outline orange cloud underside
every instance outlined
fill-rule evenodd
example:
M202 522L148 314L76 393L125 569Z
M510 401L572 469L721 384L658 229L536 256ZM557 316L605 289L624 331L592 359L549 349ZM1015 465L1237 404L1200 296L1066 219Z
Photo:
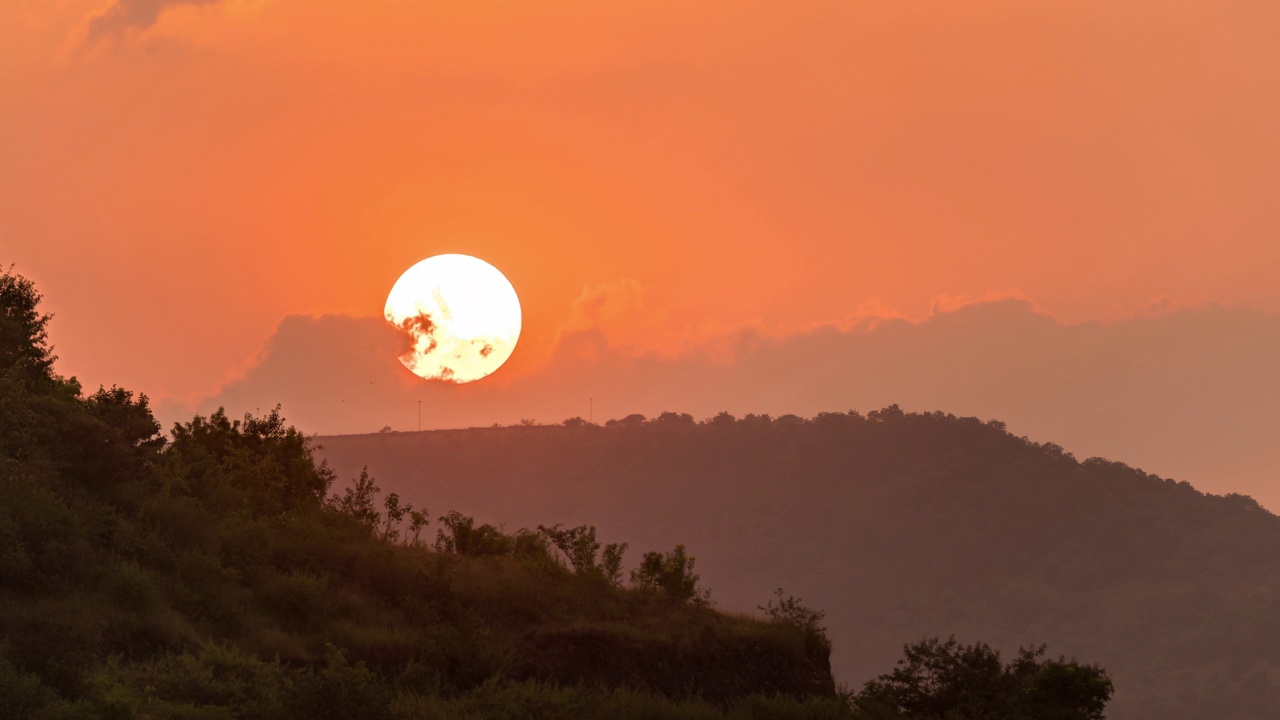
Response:
M290 313L375 315L397 274L427 255L461 251L491 261L513 280L526 309L525 332L508 368L518 374L546 360L558 333L579 321L591 289L628 277L645 289L645 321L609 325L614 340L668 350L711 329L751 323L791 329L840 320L871 306L921 317L938 296L977 297L1017 290L1062 320L1123 316L1162 297L1179 304L1212 300L1270 310L1280 308L1280 211L1272 196L1280 180L1277 8L1272 2L951 3L769 2L337 2L333 0L236 0L171 8L152 25L86 45L84 31L104 2L68 0L64 3L4 3L0 13L0 259L39 280L58 316L53 327L66 372L177 396L197 397L215 388Z

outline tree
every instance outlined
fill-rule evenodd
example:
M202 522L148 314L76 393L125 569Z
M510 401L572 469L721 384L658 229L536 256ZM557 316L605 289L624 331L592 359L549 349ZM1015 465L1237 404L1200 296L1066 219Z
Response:
M399 527L404 518L415 511L411 503L401 503L399 495L393 492L388 494L384 500L384 522L381 536L384 541L395 543L400 537L400 531Z
M369 474L366 466L355 480L352 487L346 488L342 496L334 495L329 498L329 503L331 507L351 517L371 530L379 524L382 515L376 508L375 499L380 490L375 481Z
M190 423L174 425L170 450L165 454L172 470L181 476L196 496L218 508L245 510L256 516L280 515L304 507L321 507L335 475L324 461L316 464L308 438L295 428L286 424L278 407L260 418L247 413L242 421L231 421L221 408L208 417L196 416Z
M673 550L664 554L660 552L646 552L639 567L632 571L631 580L634 586L640 590L659 593L678 603L690 602L696 605L703 606L710 604L710 591L697 586L700 576L693 573L695 558L688 556L684 545L678 543Z
M1003 720L1102 720L1105 705L1112 695L1113 685L1104 670L1072 661L1043 659L1044 647L1020 650L1017 660L1002 665L999 653L984 643L961 645L952 637L947 640L929 639L904 647L904 655L893 671L866 684L851 702L857 720L976 720L992 718Z
M564 555L568 564L579 574L585 574L596 570L596 557L601 544L596 540L596 528L592 526L579 526L562 530L560 523L549 527L539 525L538 530L550 543Z
M685 413L678 413L667 411L661 413L653 422L656 424L668 426L694 426L696 422L692 415Z
M410 508L408 511L410 517L409 530L410 536L407 543L415 547L420 546L420 533L429 523L429 514L426 509L420 510Z
M625 543L610 543L605 545L599 568L600 572L609 584L616 586L621 585L622 571L621 567L624 555L630 544Z
M457 511L451 511L437 519L443 528L438 530L435 545L437 551L475 557L512 555L515 549L515 539L490 524L483 524L477 527L473 517L463 515Z
M14 373L28 383L48 382L53 379L52 366L55 359L47 342L47 324L52 316L40 312L39 307L42 297L29 279L14 273L11 267L0 271L0 372Z
M1081 665L1075 661L1066 661L1061 657L1056 661L1040 661L1046 649L1042 646L1033 650L1023 649L1014 665L1025 682L1026 717L1041 720L1097 720L1104 717L1103 712L1113 690L1112 682L1103 670L1093 665Z
M867 419L874 422L881 422L900 421L907 418L906 414L896 403L879 410L873 410L867 414Z
M627 543L611 543L604 546L603 553L600 553L601 544L596 540L596 528L592 526L579 526L562 530L560 523L549 527L539 525L538 533L563 554L567 563L580 575L598 575L614 586L620 583L622 558L628 547Z

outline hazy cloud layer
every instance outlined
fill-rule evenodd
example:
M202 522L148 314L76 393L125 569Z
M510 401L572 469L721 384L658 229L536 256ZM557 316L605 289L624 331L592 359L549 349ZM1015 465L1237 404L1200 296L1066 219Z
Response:
M114 4L90 20L85 44L92 44L100 40L119 37L132 30L144 30L154 25L166 8L184 5L206 5L220 2L220 0L117 0Z
M997 300L936 312L922 321L885 320L844 329L830 326L778 339L748 330L724 336L676 357L641 355L612 343L600 329L583 324L562 336L549 363L520 377L503 370L485 380L462 386L416 380L397 360L398 339L379 318L286 317L264 349L260 364L198 407L202 413L221 405L234 414L282 403L290 421L319 434L416 429L419 400L424 428L513 423L526 418L555 422L594 411L594 420L675 410L705 417L719 412L811 415L822 410L869 410L896 403L909 410L934 410L1005 420L1014 432L1058 443L1082 457L1099 455L1191 482L1209 492L1246 492L1271 508L1280 508L1280 459L1272 450L1280 429L1280 315L1220 308L1179 311L1110 323L1060 324L1022 300Z

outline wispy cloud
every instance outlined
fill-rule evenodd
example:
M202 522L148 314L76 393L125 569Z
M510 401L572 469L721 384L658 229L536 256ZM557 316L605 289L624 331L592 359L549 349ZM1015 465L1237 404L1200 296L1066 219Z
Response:
M109 39L117 39L132 31L144 30L153 26L168 8L185 5L194 6L214 4L222 0L116 0L112 5L89 21L85 44L90 45Z

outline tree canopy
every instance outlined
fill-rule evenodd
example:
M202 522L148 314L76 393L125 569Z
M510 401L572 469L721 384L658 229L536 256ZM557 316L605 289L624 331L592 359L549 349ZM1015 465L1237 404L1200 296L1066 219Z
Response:
M905 646L904 657L894 670L869 683L851 700L858 720L1103 720L1103 711L1114 690L1111 680L1101 668L1062 659L1045 659L1045 647L1022 649L1014 660L1003 665L999 653L983 643L963 646L952 637L945 641L930 639Z

